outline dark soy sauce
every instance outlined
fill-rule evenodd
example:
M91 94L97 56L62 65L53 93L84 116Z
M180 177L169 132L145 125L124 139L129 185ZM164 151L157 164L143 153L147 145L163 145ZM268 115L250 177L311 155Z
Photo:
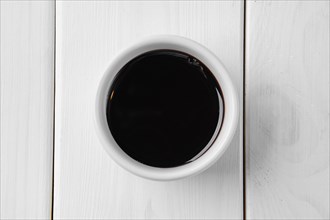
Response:
M221 90L215 78L209 69L197 59L188 54L172 50L154 50L138 56L127 63L117 74L110 89L107 107L107 120L112 136L123 151L133 159L149 166L166 168L179 166L195 160L209 148L217 135L221 124L223 108Z

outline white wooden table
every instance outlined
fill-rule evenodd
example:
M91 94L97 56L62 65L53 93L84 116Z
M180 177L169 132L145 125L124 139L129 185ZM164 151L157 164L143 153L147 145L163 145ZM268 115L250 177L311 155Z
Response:
M330 1L233 1L1 1L1 152L0 219L240 219L329 219L329 47ZM108 64L119 51L141 38L153 34L174 34L190 38L206 46L219 57L228 70L240 96L240 123L231 145L221 159L213 166L201 174L187 179L169 182L159 182L142 179L125 171L112 161L102 148L95 133L93 118L94 97L99 80Z

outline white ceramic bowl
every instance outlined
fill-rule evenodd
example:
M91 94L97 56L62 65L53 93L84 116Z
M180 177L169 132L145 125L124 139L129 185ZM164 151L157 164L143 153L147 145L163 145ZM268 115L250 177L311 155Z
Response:
M225 151L229 145L235 132L237 126L239 113L239 108L237 95L232 82L226 70L217 57L206 48L198 43L189 39L183 37L168 35L160 35L147 38L129 47L118 55L112 62L105 72L100 82L96 97L95 113L96 131L105 149L115 162L132 173L142 177L157 180L172 180L181 178L196 174L206 169L218 160ZM220 85L223 95L225 109L221 129L212 145L205 153L195 160L189 163L177 167L169 168L161 168L145 165L133 159L124 152L118 145L114 139L108 127L106 115L106 108L108 97L108 93L113 80L115 76L124 65L132 59L140 54L157 49L170 49L184 52L195 57L207 66L214 75Z

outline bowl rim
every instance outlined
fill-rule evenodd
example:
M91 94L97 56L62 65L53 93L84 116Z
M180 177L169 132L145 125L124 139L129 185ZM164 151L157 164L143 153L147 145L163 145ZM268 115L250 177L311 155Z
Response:
M202 172L216 162L223 154L228 147L235 133L238 122L239 112L239 107L237 95L233 84L224 66L218 58L210 51L205 47L194 41L184 37L173 35L155 35L144 39L132 45L121 52L114 58L104 73L99 83L96 95L94 110L95 110L94 119L97 134L105 150L118 165L136 175L153 180L174 180L190 176ZM116 75L123 66L129 61L140 54L156 49L167 49L181 51L195 57L207 66L214 75L220 86L225 105L225 112L221 126L221 130L208 150L195 160L189 163L177 167L163 168L149 166L135 160L126 154L118 145L112 136L107 123L106 112L106 107L109 89Z

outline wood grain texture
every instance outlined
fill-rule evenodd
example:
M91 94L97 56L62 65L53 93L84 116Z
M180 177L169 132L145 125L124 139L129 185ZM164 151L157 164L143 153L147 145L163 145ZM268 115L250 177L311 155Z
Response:
M96 135L93 123L94 99L98 83L110 61L121 50L142 37L154 34L175 34L188 37L205 45L219 57L227 68L241 96L242 94L242 40L243 4L239 1L190 1L147 1L131 2L99 1L65 2L59 1L56 7L57 24L56 29L56 120L55 143L55 186L54 219L222 219L242 219L241 152L242 147L241 124L232 144L217 164L200 175L188 179L169 182L159 182L142 179L131 174L116 165L104 151Z
M329 1L292 1L288 2L254 1L247 1L247 9L246 88L246 106L247 168L247 219L329 219L329 20Z
M0 1L1 11L1 122L1 197L0 219L45 219L50 218L52 182L53 116L53 98L54 38L54 2L48 1Z

